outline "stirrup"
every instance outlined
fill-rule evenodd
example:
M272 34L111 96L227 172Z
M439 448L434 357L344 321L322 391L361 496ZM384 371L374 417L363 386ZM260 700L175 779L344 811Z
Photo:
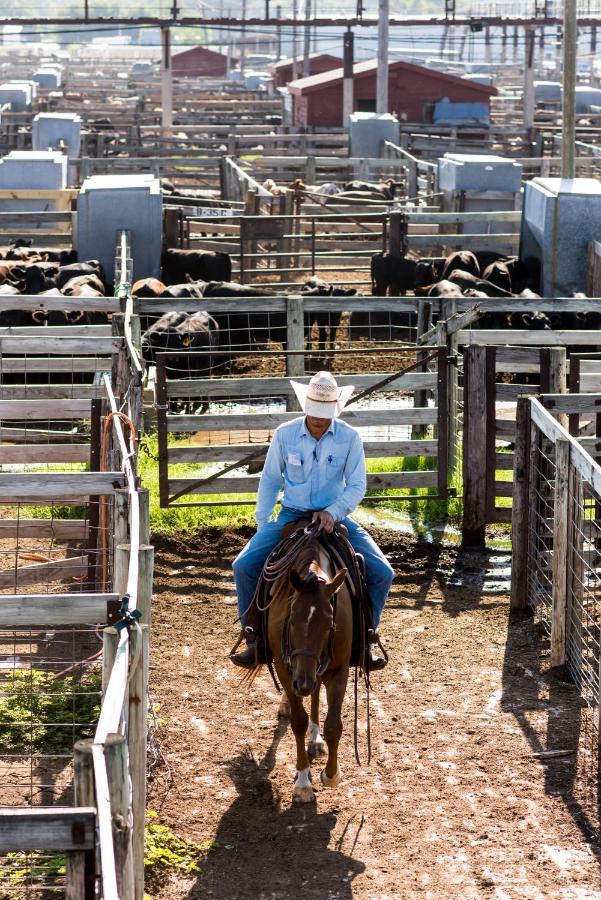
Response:
M257 637L255 630L250 626L243 626L240 631L237 641L228 654L229 658L233 657L240 645L246 640L252 640L256 647Z
M385 666L389 663L389 656L386 650L383 645L379 634L376 630L372 629L368 629L368 653L370 653L370 647L375 644L381 650L384 661Z

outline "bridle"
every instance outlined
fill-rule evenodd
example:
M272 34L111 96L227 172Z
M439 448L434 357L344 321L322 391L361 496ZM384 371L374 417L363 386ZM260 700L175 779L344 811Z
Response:
M332 623L330 626L326 648L321 657L314 651L302 648L292 648L290 644L290 622L291 608L288 614L282 633L281 648L281 658L290 675L292 675L292 663L295 657L301 656L316 660L317 666L317 677L320 678L325 674L333 658L333 645L336 621L336 594L334 594L330 601L332 608ZM323 583L323 578L318 580Z

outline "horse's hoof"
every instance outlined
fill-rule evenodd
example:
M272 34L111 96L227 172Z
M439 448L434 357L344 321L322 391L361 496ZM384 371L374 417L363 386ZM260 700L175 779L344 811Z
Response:
M294 802L303 803L308 803L314 801L315 797L311 782L311 773L309 768L303 770L297 771L293 792L293 798Z
M339 765L334 776L330 778L327 776L325 768L321 771L320 778L323 786L331 788L337 788L341 781L341 770Z
M291 717L291 709L289 701L285 698L280 701L277 713L278 717L287 718Z
M296 803L309 803L315 801L315 795L312 787L306 787L300 788L295 786L293 793L293 801Z

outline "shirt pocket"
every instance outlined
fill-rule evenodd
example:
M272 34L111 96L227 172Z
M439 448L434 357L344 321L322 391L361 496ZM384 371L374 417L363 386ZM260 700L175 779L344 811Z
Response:
M305 471L304 460L297 451L287 449L285 453L285 471L286 479L292 484L303 484L307 479L307 475Z
M332 455L328 456L324 472L326 479L336 478L340 478L346 463L346 456L341 456Z

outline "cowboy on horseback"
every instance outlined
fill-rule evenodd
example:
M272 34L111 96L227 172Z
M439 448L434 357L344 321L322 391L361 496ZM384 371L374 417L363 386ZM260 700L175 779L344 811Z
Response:
M267 455L260 481L255 516L259 529L233 562L233 570L238 600L238 610L247 640L247 647L230 658L239 667L252 669L261 661L262 648L255 645L256 634L252 624L251 607L257 584L267 557L280 541L282 526L309 516L318 529L330 535L339 522L347 528L350 545L364 558L366 579L372 614L372 645L377 639L376 631L394 576L393 569L382 552L367 532L349 516L365 496L366 484L365 457L361 438L357 430L338 418L353 392L353 387L339 387L331 372L317 372L307 385L291 381L304 415L282 425L275 430ZM369 648L369 669L373 671L385 667L386 661ZM271 518L279 493L283 489L281 508L275 520Z

